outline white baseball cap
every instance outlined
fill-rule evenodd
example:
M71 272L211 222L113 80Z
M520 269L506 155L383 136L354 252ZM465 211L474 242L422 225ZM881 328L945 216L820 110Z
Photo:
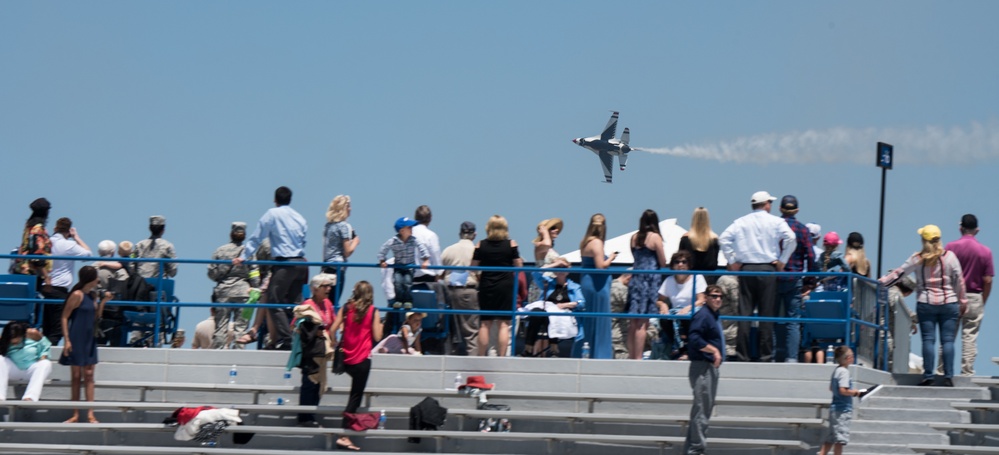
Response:
M776 197L772 196L766 191L758 191L753 194L751 199L751 203L754 204L769 202L776 200Z

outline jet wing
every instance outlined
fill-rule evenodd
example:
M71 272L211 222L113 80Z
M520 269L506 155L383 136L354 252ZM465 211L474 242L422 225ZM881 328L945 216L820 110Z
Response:
M616 134L616 128L618 120L619 113L615 111L613 113L600 137L601 141L608 141L614 138Z
M598 156L601 162L605 178L605 183L612 183L612 175L613 157L607 152L602 151L598 152Z

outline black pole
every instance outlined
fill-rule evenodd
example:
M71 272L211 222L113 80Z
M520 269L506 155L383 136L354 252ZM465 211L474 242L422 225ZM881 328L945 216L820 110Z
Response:
M887 171L887 167L882 167L881 193L880 204L879 234L878 238L877 273L876 277L882 277L882 262L883 242L885 199L886 177Z

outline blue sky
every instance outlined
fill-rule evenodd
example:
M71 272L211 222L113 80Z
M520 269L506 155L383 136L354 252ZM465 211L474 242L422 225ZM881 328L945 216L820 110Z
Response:
M351 220L362 240L354 261L373 263L378 246L393 233L392 220L428 203L445 246L456 239L459 222L468 219L482 226L494 212L509 218L513 238L527 245L539 220L557 215L567 223L556 250L575 250L591 213L605 213L612 234L632 230L647 207L686 226L697 205L709 208L716 232L749 210L748 198L755 190L797 195L803 208L798 218L841 233L863 232L872 261L876 261L880 170L873 166L875 140L895 143L896 168L888 173L884 268L894 267L919 246L915 229L930 222L942 226L947 240L957 238L958 218L969 211L980 216L982 243L999 247L993 177L999 169L996 81L999 73L992 46L999 38L994 22L999 6L990 2L715 2L284 2L4 2L0 8L0 148L4 165L1 236L15 246L31 200L42 195L53 201L53 217L70 216L87 242L144 238L149 214L168 217L167 237L183 257L206 258L226 240L230 221L254 222L272 203L274 187L286 184L295 191L293 206L310 221L309 257L319 259L325 208L335 194L351 194L354 210ZM622 112L619 129L630 126L633 145L665 153L632 152L627 172L615 172L615 184L605 185L595 156L569 142L572 138L598 134L612 109ZM177 293L186 301L207 301L211 287L202 265L181 267ZM999 319L986 316L978 373L999 374L991 361ZM184 319L189 330L207 311L187 309ZM713 159L724 148L730 160Z

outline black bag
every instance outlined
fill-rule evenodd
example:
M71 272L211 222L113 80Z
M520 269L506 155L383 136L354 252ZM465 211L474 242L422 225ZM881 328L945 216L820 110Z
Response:
M346 365L344 361L345 355L343 348L338 345L335 350L331 370L335 375L340 375L346 372Z

